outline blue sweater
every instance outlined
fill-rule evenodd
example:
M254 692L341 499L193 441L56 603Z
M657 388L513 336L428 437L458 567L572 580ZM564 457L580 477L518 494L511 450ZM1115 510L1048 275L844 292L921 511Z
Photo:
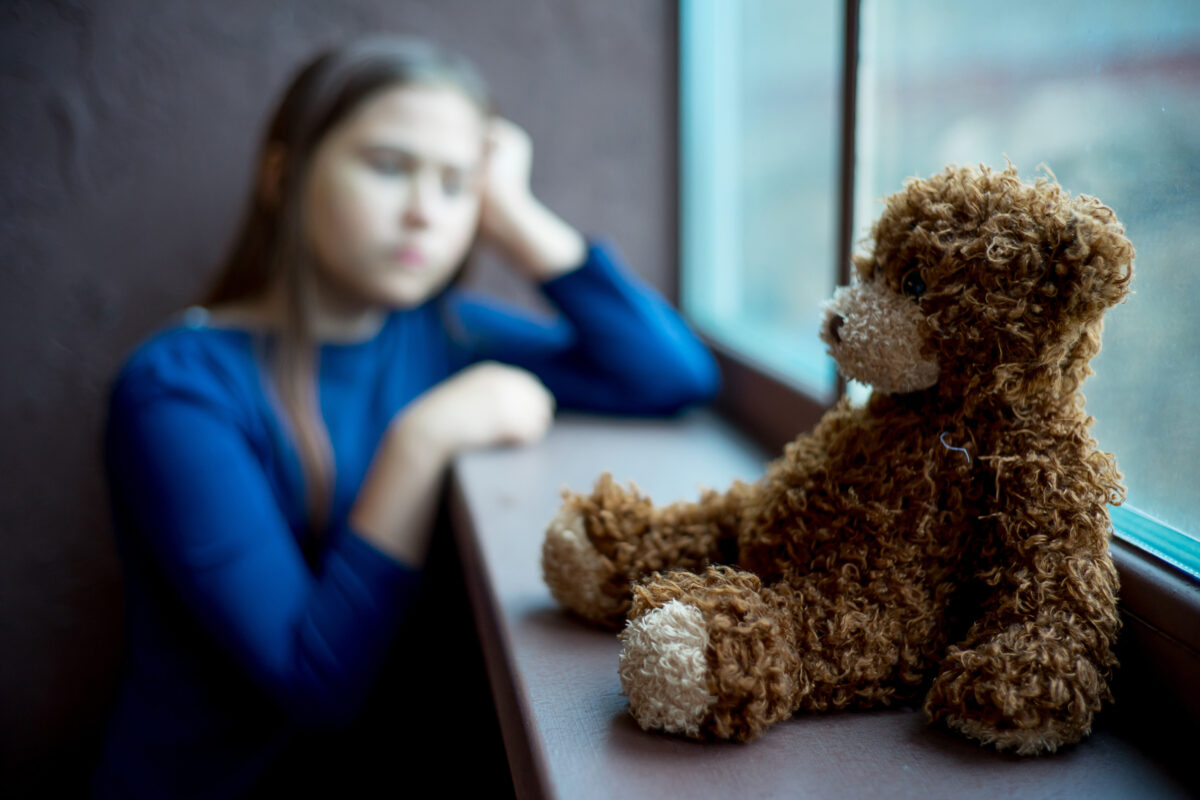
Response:
M128 649L126 673L95 785L100 796L233 796L253 784L299 729L347 722L355 716L418 584L418 572L391 559L349 529L345 520L388 422L416 396L471 363L490 358L523 367L539 375L562 408L621 413L666 413L713 395L718 376L712 358L671 308L617 262L612 253L593 244L583 267L541 286L562 316L543 320L453 289L419 307L391 312L376 337L360 343L322 345L319 353L319 404L332 443L336 468L330 527L315 541L306 524L302 476L297 456L261 381L259 338L246 331L208 327L199 308L139 347L119 375L112 392L105 453L118 546L125 572Z

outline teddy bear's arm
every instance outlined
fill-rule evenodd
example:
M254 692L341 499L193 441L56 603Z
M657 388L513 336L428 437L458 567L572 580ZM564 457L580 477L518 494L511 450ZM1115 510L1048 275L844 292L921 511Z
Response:
M1097 478L1096 458L1080 462L1066 470L1049 455L1017 459L1010 475L997 477L997 502L1010 508L989 516L992 532L983 563L994 565L978 574L990 595L964 641L950 649L924 705L928 716L983 742L1024 754L1047 752L1086 736L1102 701L1109 698L1108 678L1115 661L1111 651L1120 624L1117 609L1117 576L1106 546L1111 527L1106 506L1113 484Z
M547 531L542 557L543 573L553 596L566 607L592 621L611 626L619 626L630 606L630 584L651 572L676 568L701 569L708 564L735 560L738 530L743 509L757 488L737 481L725 492L705 491L698 502L681 502L658 508L632 486L626 490L605 474L599 478L591 494L566 493L559 512Z

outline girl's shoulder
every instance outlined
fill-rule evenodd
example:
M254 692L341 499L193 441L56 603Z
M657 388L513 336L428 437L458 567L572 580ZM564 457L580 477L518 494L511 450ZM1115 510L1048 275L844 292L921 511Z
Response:
M166 399L186 400L226 408L255 404L261 395L260 364L265 344L262 336L247 330L210 324L209 313L201 307L191 307L180 313L136 347L116 376L112 387L111 402L113 406L134 406Z

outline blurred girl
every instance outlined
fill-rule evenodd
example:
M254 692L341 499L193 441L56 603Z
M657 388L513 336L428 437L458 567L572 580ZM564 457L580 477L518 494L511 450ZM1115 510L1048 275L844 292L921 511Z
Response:
M617 413L665 413L712 395L717 375L710 356L668 305L626 270L612 251L583 237L529 193L531 147L522 130L493 114L483 81L468 63L425 42L376 38L328 52L299 72L274 115L261 151L248 216L211 295L136 350L114 384L106 438L106 464L127 595L130 656L96 784L98 794L121 796L234 796L253 786L301 730L353 720L414 594L430 534L442 472L456 453L493 444L534 442L546 432L556 406ZM562 313L551 321L529 316L453 288L454 280L477 236L496 246Z

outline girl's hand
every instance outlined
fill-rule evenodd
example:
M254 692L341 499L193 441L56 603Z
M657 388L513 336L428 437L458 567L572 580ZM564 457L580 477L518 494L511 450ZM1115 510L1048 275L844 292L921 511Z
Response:
M492 120L488 136L485 178L480 227L482 237L494 244L511 259L516 267L534 280L546 281L582 265L587 245L579 233L538 201L531 192L532 144L526 132L510 121L497 117Z
M442 475L451 457L464 450L498 444L534 443L544 435L553 419L554 399L537 378L527 371L487 361L471 367L433 387L396 416L380 444L349 516L353 530L399 561L415 565L423 562L435 512Z
M485 165L484 205L481 222L485 234L502 235L510 222L510 217L524 206L534 201L530 186L532 163L532 143L528 134L520 127L508 120L495 116L490 122L487 135Z
M501 444L527 444L541 439L550 426L554 411L554 397L533 374L522 369L493 362L484 362L468 368L439 384L416 399L393 424L405 436L415 438L427 452L447 460L461 451Z

